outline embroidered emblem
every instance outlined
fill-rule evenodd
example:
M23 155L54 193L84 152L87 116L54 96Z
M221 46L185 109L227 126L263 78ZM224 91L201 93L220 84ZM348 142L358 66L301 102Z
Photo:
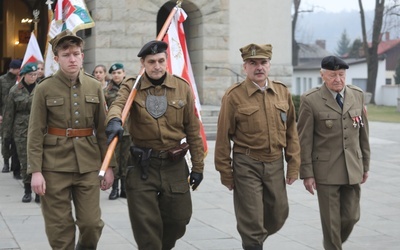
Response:
M166 88L163 96L157 96L151 95L149 91L147 91L148 94L146 98L146 109L152 117L156 119L160 117L166 112L167 107Z
M256 50L255 46L252 46L251 51L251 56L255 56L256 54Z
M157 54L158 52L158 45L156 44L152 47L151 48L152 54Z

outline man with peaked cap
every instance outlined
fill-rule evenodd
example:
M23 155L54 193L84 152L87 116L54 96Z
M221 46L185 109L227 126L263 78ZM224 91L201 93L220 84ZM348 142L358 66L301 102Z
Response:
M195 107L194 97L188 83L183 79L166 72L167 62L167 43L160 41L151 41L143 46L138 55L145 72L140 80L135 99L130 109L130 114L128 122L133 145L131 149L133 161L133 166L128 168L126 176L126 190L130 219L134 237L139 249L164 250L173 249L176 241L183 236L192 214L192 207L190 187L194 190L198 187L203 178L204 158L204 149L200 132L200 122L194 111ZM117 97L110 107L107 117L107 133L109 142L116 136L122 137L121 113L136 79L128 77L122 84ZM184 157L189 147L191 156L192 168L190 172ZM186 138L187 143L181 144L182 138Z
M19 160L20 160L22 180L24 185L24 194L21 201L25 203L32 201L31 190L31 176L27 174L27 134L32 101L34 90L36 85L38 65L37 63L27 63L22 68L19 74L21 78L18 84L13 86L10 90L6 103L4 112L3 135L4 140L10 140L11 137L14 140ZM34 202L40 202L40 198L37 194Z
M83 40L68 30L64 30L50 41L55 56L55 60L60 66L58 71L51 76L44 79L36 88L32 103L28 132L28 173L32 174L31 186L33 191L41 196L41 208L45 223L47 238L52 249L96 249L104 224L101 218L99 189L105 190L111 187L114 179L112 168L108 169L103 180L99 181L98 176L107 148L104 122L106 117L106 107L102 87L97 80L82 70L83 58ZM79 238L75 243L76 225L79 230ZM74 206L75 216L71 213Z
M301 149L301 158L300 177L303 181L306 189L312 194L317 191L323 235L323 245L326 250L342 250L342 243L346 241L360 217L360 185L367 180L370 160L370 151L368 129L368 122L364 106L364 95L361 89L352 85L346 85L346 71L349 67L346 62L336 56L329 56L322 59L320 73L324 85L312 89L304 93L301 98L298 123L298 127Z
M286 184L291 185L298 177L298 172L300 164L300 150L296 126L295 110L290 92L282 82L270 80L268 76L270 70L272 54L272 46L268 44L250 44L240 49L244 63L243 66L248 76L243 82L237 83L228 89L222 99L218 122L218 126L215 149L215 167L220 173L222 185L233 191L234 205L238 231L241 237L243 249L248 250L263 250L263 243L267 237L277 232L282 228L288 216L288 200L286 188ZM287 163L287 170L285 176L284 159Z
M110 200L114 200L119 197L126 198L125 177L129 159L130 157L130 150L131 140L130 135L128 129L128 125L126 122L124 129L123 137L119 140L114 153L118 166L118 172L114 172L115 179L109 197ZM112 77L110 81L104 90L105 100L109 108L112 103L116 98L122 82L125 78L125 74L124 65L121 63L115 63L110 67L109 72ZM120 183L121 192L119 194L119 181Z
M9 65L9 71L5 74L0 77L0 98L1 96L0 105L0 123L4 122L3 121L3 115L6 101L11 87L15 85L19 74L22 61L21 60L13 59ZM9 160L11 156L11 169L13 170L14 178L21 179L20 172L20 164L17 153L15 143L12 137L6 140L2 138L2 145L1 152L3 156L3 163L4 163L3 167L2 172L5 173L10 171ZM0 135L4 138L3 136L0 127Z

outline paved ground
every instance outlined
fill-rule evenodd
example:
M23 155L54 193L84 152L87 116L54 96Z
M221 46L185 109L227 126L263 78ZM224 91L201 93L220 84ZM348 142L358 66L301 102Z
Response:
M368 182L362 186L361 220L356 226L348 241L344 245L344 249L353 250L390 250L399 249L400 239L400 124L379 123L374 122L370 124L372 155L370 177ZM209 154L206 160L205 178L198 191L192 193L194 208L193 217L187 229L187 233L177 244L175 250L241 249L241 241L236 229L232 200L232 193L220 184L219 175L214 169L213 159L214 141L209 141ZM39 205L35 203L25 204L21 202L23 191L21 182L13 179L11 174L5 173L0 173L0 249L41 250L50 249L44 231L44 225ZM316 196L309 195L304 188L300 180L287 188L290 202L290 214L286 223L281 231L267 239L264 249L297 250L322 249L322 236ZM137 249L132 235L128 218L126 200L120 199L113 201L108 200L109 191L101 192L102 217L106 224L98 249L109 250Z

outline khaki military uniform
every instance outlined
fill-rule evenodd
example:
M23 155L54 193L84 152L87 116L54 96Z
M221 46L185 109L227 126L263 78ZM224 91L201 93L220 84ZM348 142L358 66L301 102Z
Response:
M299 113L298 128L301 145L301 158L300 179L314 177L316 182L324 237L324 249L341 249L342 242L347 239L360 216L360 185L364 172L369 171L370 155L370 150L368 132L368 120L364 110L364 94L358 87L346 84L343 107L342 111L329 89L325 85L312 89L302 95Z
M189 170L184 158L174 161L168 158L167 150L179 145L184 137L190 146L192 166L192 171L202 173L204 166L204 149L200 133L200 123L194 112L195 104L190 86L182 79L167 73L164 83L158 86L152 85L147 77L143 75L133 104L130 110L129 123L129 130L134 146L153 149L148 169L148 180L141 179L141 171L134 157L134 166L128 169L126 180L126 187L129 211L133 233L139 249L170 249L174 247L176 240L183 236L192 214L192 206L188 180ZM116 117L120 118L122 110L136 79L129 77L122 85L118 96L108 111L107 122ZM165 113L157 119L153 118L146 109L146 98L149 94L159 96L166 95L168 105Z
M30 183L30 177L27 173L27 139L29 119L34 91L34 90L30 93L24 86L22 82L19 82L18 85L14 85L11 89L6 102L5 109L3 116L4 121L3 126L3 134L4 138L14 138L19 159L21 166L21 173L24 183Z
M221 182L225 185L230 186L234 184L234 199L235 213L238 225L238 230L242 238L243 246L261 246L266 237L278 231L283 225L288 215L288 201L286 189L283 156L287 162L287 170L286 177L297 179L300 163L300 150L296 126L295 110L289 91L283 83L268 80L267 90L261 91L251 80L247 79L228 89L223 97L218 122L218 126L215 150L215 165L221 176ZM231 156L231 151L233 151L233 160ZM230 144L233 140L233 149Z
M28 132L28 173L41 172L46 182L46 192L41 201L42 212L45 220L46 231L51 247L59 249L74 249L75 243L75 224L79 229L79 238L78 243L82 248L95 249L103 228L104 224L100 217L99 198L99 184L98 173L107 149L104 120L105 122L106 108L102 87L97 80L81 71L76 82L71 82L60 69L54 75L44 79L36 88L33 100ZM90 135L80 136L77 129L93 130ZM73 218L71 200L73 201L76 213L76 223ZM66 132L65 134L52 132L57 130ZM76 134L75 138L69 135Z

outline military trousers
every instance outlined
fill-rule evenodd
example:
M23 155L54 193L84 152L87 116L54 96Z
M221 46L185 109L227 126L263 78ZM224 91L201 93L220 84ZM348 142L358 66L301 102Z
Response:
M14 139L17 153L19 162L20 164L20 171L22 178L23 183L31 183L31 175L28 175L27 172L27 138L25 137L15 137Z
M277 232L284 224L288 216L289 211L284 170L283 157L273 162L262 162L255 160L244 154L238 153L234 153L233 158L233 168L234 186L233 193L235 213L238 231L241 237L244 249L256 249L262 246L267 237Z
M184 235L192 214L192 206L191 197L188 180L189 172L188 167L184 158L176 161L172 161L168 159L151 158L148 170L148 178L145 180L141 179L141 169L136 163L138 159L133 158L134 166L128 168L126 179L126 190L129 213L132 230L139 250L167 250L171 249L175 246L175 242Z
M45 223L45 229L50 246L54 249L58 249L71 250L75 249L75 243L76 225L79 229L79 237L78 242L80 249L96 249L99 240L105 223L101 219L101 213L99 204L100 196L100 189L99 185L98 172L94 171L85 174L60 172L44 172L42 173L46 182L46 190L45 195L41 197L41 208ZM72 200L75 210L75 220L72 211L72 204Z
M115 179L125 179L126 174L126 170L129 162L130 156L130 151L131 139L129 135L127 136L123 136L121 140L119 140L114 152L118 166L118 168L114 168L114 175Z
M317 191L319 206L323 235L323 239L324 249L329 250L342 250L342 243L346 241L351 233L355 224L360 220L360 194L361 192L359 184L355 185L323 185L317 183Z

